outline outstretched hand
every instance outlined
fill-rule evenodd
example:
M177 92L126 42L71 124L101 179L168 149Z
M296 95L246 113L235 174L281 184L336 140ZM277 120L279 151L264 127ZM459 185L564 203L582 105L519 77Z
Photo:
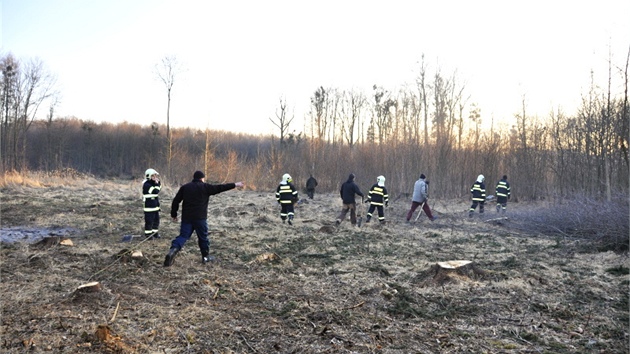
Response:
M238 187L243 187L246 185L242 182L235 182L235 186Z

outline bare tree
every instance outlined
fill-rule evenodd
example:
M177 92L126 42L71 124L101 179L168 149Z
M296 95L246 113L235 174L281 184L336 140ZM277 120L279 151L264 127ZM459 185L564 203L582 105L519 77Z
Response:
M424 113L424 144L427 145L429 141L428 130L428 112L427 89L426 78L427 70L424 59L424 53L422 56L422 61L419 75L416 81L418 87L420 102L421 100L421 109Z
M311 98L311 110L310 114L311 118L311 128L313 137L322 142L325 138L329 122L328 117L328 91L320 86L315 92Z
M158 77L164 84L167 91L166 133L167 155L167 162L169 174L172 174L172 166L171 162L173 157L173 141L170 128L170 112L172 88L174 84L176 76L180 73L182 69L180 64L175 56L167 56L162 59L160 64L156 65L156 73Z
M36 116L40 105L54 95L53 90L56 80L52 74L46 70L42 62L36 58L22 65L10 54L1 60L2 71L4 76L3 85L3 110L2 153L3 169L23 170L27 168L26 152L27 144L26 134Z
M289 129L289 127L294 118L293 114L290 118L287 115L287 107L286 98L279 98L279 109L276 110L276 119L268 118L275 126L279 128L280 134L280 145L284 147L285 141L285 137Z
M160 64L156 64L156 74L159 79L163 82L167 91L167 110L166 114L167 118L166 126L167 132L167 139L170 140L170 112L171 98L172 88L174 84L176 76L182 71L181 65L175 56L166 56L161 60Z
M363 108L367 100L363 94L354 90L343 92L343 99L341 111L342 117L342 135L348 145L352 147L357 139L356 134L358 130Z

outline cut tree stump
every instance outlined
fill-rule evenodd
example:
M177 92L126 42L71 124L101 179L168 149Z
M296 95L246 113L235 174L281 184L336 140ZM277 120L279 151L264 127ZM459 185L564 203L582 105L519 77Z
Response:
M434 284L441 285L450 282L466 282L480 279L485 276L486 272L479 268L474 262L467 260L453 260L449 261L438 262L432 266L429 270L424 273L424 285Z
M75 291L77 293L87 293L98 292L102 290L102 285L98 282L91 282L79 286Z
M72 246L73 244L71 240L67 238L63 237L55 236L51 236L49 237L44 237L43 239L36 243L31 246L35 247L44 248L48 248L56 246L62 244L60 245Z

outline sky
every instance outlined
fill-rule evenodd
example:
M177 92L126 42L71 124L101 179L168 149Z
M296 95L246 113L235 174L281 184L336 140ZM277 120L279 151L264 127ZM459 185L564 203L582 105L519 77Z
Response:
M281 98L285 100L294 120L290 128L298 132L305 130L303 120L309 109L310 98L318 87L370 91L375 84L393 91L414 83L423 54L430 73L438 70L446 76L455 75L470 97L469 102L479 105L483 120L509 121L521 108L524 96L528 113L546 117L551 110L561 109L568 114L575 112L590 84L591 69L597 84L606 85L609 56L615 65L625 65L630 47L630 0L581 1L547 0L518 1L332 0L308 1L121 0L1 0L0 54L11 53L22 61L39 59L56 78L61 100L55 111L61 117L71 116L96 122L166 123L167 89L154 72L162 59L168 56L175 57L180 65L172 90L170 121L172 127L206 128L256 134L276 134L278 129L269 121L276 116ZM43 119L48 109L42 109L40 114Z

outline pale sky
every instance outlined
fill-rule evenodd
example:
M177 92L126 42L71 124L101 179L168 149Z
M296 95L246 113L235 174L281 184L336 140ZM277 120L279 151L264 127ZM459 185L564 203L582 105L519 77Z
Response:
M301 1L127 0L2 0L1 54L11 53L23 61L38 57L58 79L61 101L56 114L100 122L166 123L166 90L153 71L164 56L175 56L185 69L175 80L172 93L171 125L227 130L259 134L278 133L268 118L275 116L280 97L285 97L296 118L291 128L301 132L311 96L319 86L370 91L373 84L394 90L415 81L419 61L423 53L431 73L438 67L447 77L457 70L458 80L465 85L471 101L480 105L483 120L511 119L521 106L521 97L525 95L530 113L546 116L550 110L560 107L567 113L574 113L589 85L591 68L599 85L605 85L610 48L614 65L624 65L630 45L630 0L575 1L527 1L321 0L314 2ZM42 119L46 113L46 108L39 111Z

